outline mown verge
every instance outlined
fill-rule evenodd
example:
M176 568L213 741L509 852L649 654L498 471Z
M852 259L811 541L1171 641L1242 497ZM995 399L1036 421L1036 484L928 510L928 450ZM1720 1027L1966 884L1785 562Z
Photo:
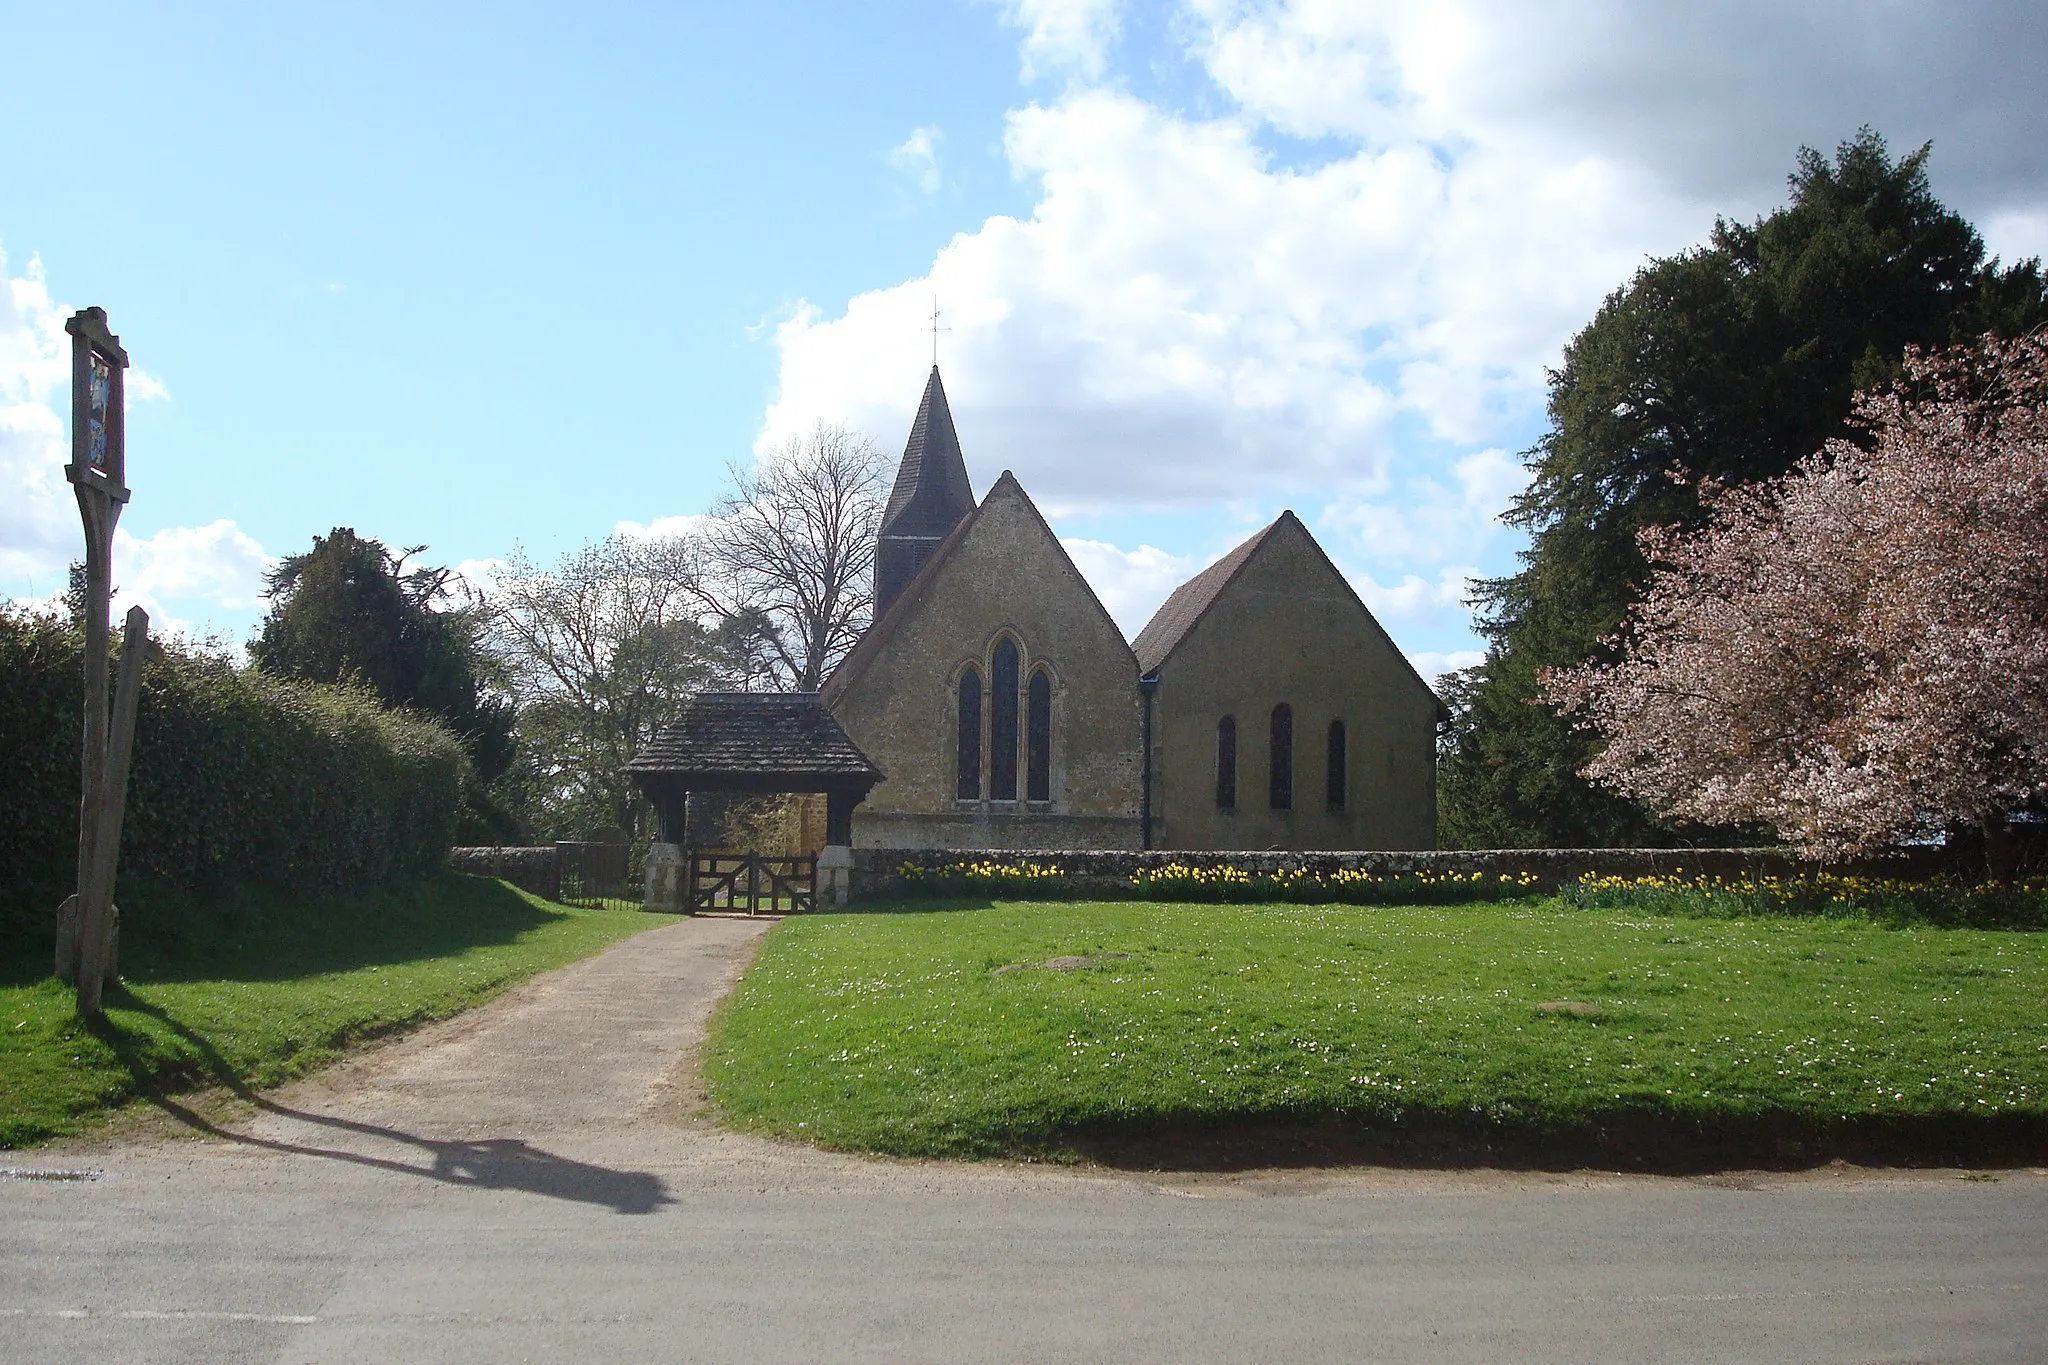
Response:
M337 1057L350 1043L400 1031L470 1008L534 973L575 960L663 921L637 912L574 909L545 902L496 881L443 872L417 881L351 894L314 897L246 890L214 901L155 886L135 905L135 932L123 931L121 985L107 994L104 1019L83 1024L74 1017L72 993L51 978L48 939L17 939L0 958L0 1148L18 1147L79 1132L140 1095L173 1093L210 1085L258 1089L306 1072Z
M785 920L715 1021L705 1066L713 1098L734 1124L849 1149L913 1156L1081 1156L1159 1167L1360 1160L1444 1164L1617 1165L1669 1169L1827 1160L2039 1161L2048 1131L2048 935L1809 917L1712 918L1566 905L1553 900L1527 904L1410 907L960 903Z

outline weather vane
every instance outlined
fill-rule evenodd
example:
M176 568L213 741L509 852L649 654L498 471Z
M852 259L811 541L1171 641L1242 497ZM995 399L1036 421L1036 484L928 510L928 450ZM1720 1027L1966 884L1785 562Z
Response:
M941 331L951 332L952 328L940 326L940 311L936 294L933 301L933 310L931 316L932 338L932 363L935 369L938 363L938 336Z

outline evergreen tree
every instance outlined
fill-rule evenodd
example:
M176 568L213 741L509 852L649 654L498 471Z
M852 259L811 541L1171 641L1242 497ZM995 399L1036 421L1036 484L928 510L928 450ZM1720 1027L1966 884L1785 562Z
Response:
M1579 778L1594 741L1535 699L1541 671L1599 657L1648 575L1636 538L1644 527L1699 524L1702 480L1736 485L1783 474L1829 439L1854 435L1844 427L1854 391L1894 378L1906 345L1937 347L1985 334L2020 335L2048 317L2039 261L2001 268L1970 224L1938 202L1927 181L1928 146L1894 162L1882 138L1866 128L1829 158L1802 148L1787 206L1751 225L1718 221L1707 245L1647 264L1572 341L1551 381L1548 431L1529 455L1533 478L1506 518L1532 535L1518 574L1480 584L1477 601L1488 657L1447 687L1454 714L1441 751L1441 837L1454 847L1659 844L1742 837L1742 831L1688 831L1659 823L1634 804Z
M488 783L506 771L513 757L513 708L494 685L494 665L484 646L478 613L466 607L445 608L450 571L426 566L407 570L404 562L424 546L395 555L378 540L359 537L352 528L335 528L307 553L286 557L266 581L271 605L249 654L261 671L330 683L349 682L369 688L388 706L414 708L439 716L463 740L479 778Z

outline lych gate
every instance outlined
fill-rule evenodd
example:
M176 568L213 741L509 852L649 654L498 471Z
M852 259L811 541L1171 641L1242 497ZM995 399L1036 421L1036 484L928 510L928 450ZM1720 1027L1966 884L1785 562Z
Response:
M679 912L701 909L794 910L845 902L850 884L852 811L884 774L856 747L814 694L702 694L688 700L677 720L662 730L625 768L656 810L657 831L646 862L646 909ZM688 848L688 800L691 793L822 793L826 800L824 846L816 858L765 858L756 853L713 855Z

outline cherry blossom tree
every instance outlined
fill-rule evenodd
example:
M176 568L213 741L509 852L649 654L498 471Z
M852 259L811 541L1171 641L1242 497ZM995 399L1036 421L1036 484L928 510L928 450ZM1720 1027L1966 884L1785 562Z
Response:
M1781 479L1711 492L1711 517L1698 531L1648 530L1640 540L1654 570L1647 590L1614 638L1615 659L1548 673L1542 696L1605 742L1583 774L1680 820L1765 826L1816 858L1868 853L1937 832L1983 838L1994 873L2011 871L2011 817L2048 794L2048 342L2037 336L1980 343L1933 355L1909 350L1900 382L1856 399L1857 441L1833 440Z

